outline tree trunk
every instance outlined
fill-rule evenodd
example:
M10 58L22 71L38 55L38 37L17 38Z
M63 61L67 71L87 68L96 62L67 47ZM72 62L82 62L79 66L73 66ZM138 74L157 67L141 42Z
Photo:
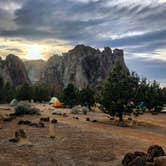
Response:
M121 111L119 114L119 122L122 122L123 120L123 113Z
M89 105L88 104L88 109L91 110L91 106Z
M120 111L119 116L118 126L123 127L125 127L126 126L124 121L123 118L123 112L121 112Z

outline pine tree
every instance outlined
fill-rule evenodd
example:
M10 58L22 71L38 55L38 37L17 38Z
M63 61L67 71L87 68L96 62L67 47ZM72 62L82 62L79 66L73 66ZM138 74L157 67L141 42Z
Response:
M102 104L104 108L104 112L109 114L112 115L118 115L119 119L119 121L123 121L123 117L124 113L128 113L132 112L132 108L129 106L129 102L134 99L132 98L134 97L138 87L139 81L139 77L135 74L134 73L130 74L129 72L123 70L121 65L119 64L117 64L117 65L110 74L110 75L106 83L102 92L102 97L101 104Z
M88 87L84 89L79 92L79 104L83 106L87 106L90 110L92 105L93 106L95 102L95 95L94 97L95 94L93 90Z
M64 104L65 105L71 107L72 107L78 104L78 89L76 87L75 88L73 84L68 84L68 86L63 90L62 94L61 99Z

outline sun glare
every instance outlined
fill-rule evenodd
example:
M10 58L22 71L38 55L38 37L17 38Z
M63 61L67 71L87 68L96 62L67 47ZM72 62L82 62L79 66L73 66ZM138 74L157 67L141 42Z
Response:
M31 46L28 48L28 53L25 57L26 59L33 60L42 59L41 50L41 46L37 44L35 44Z

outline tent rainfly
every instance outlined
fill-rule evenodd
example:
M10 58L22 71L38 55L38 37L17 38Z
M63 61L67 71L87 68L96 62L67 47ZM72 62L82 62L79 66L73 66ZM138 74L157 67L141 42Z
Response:
M10 106L16 106L18 102L17 99L12 99L11 103L10 101Z
M50 104L55 107L61 107L62 105L62 104L59 100L58 98L54 97L53 96L49 102L49 104Z

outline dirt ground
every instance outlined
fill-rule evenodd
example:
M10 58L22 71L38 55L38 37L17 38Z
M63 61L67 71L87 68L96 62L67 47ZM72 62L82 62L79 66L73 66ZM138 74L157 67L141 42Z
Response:
M160 144L166 152L166 114L153 115L149 114L145 114L134 119L140 124L136 126L123 128L112 125L110 120L106 114L99 112L91 112L86 115L76 115L70 114L70 109L56 109L46 104L35 104L36 107L41 109L41 116L26 116L17 118L11 122L0 122L0 166L121 166L121 161L123 157L127 152L140 151L145 151L146 153L148 147L153 144ZM19 120L29 120L33 122L39 122L40 117L46 117L57 118L58 122L56 126L56 138L54 139L49 138L49 122L45 122L45 128L38 128L22 125L21 126L17 124ZM19 146L16 144L8 141L14 136L14 132L20 128L24 129L30 141L32 142L33 146ZM6 115L12 112L14 108L12 108L7 105L0 105L0 115ZM57 115L52 115L52 112L63 112L67 113L68 117L65 117ZM97 123L86 121L87 116L92 120L97 120ZM78 121L72 117L79 117Z

